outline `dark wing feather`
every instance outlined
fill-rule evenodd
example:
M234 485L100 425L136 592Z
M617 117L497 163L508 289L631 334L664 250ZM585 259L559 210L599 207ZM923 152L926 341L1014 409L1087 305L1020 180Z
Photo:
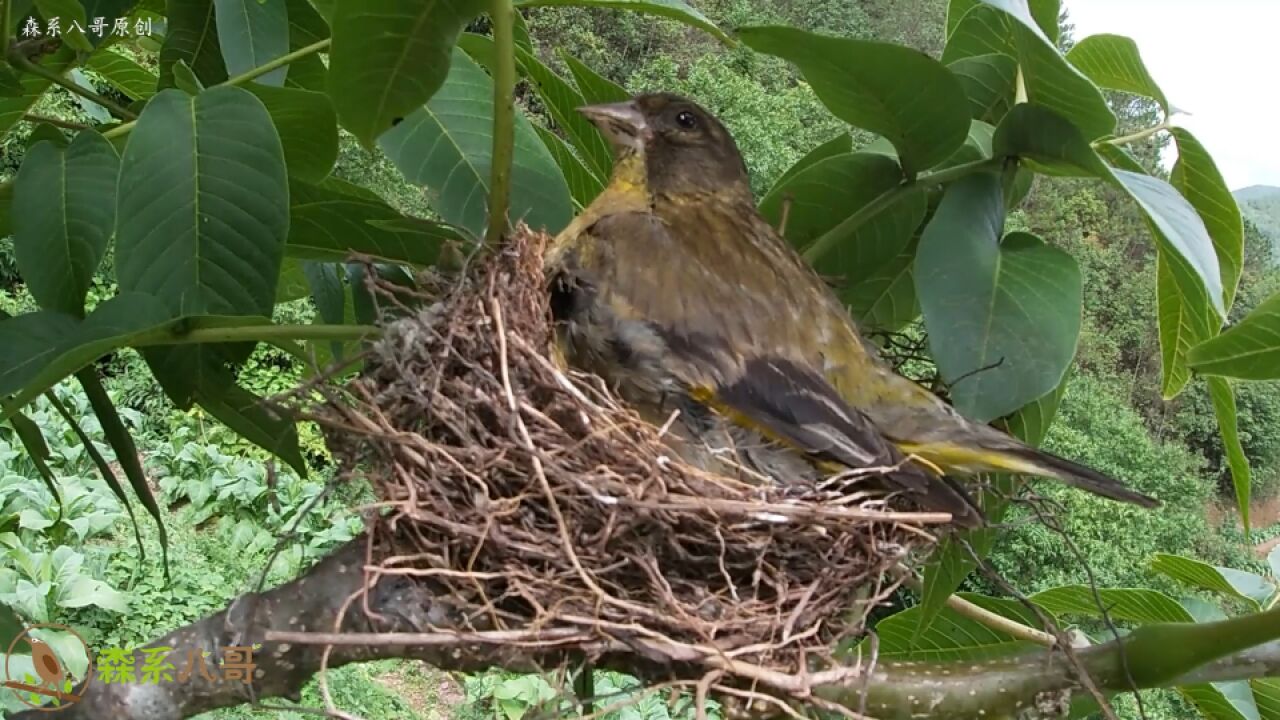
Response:
M865 415L847 405L836 393L833 387L817 374L786 360L765 358L747 360L740 377L714 391L714 401L735 415L739 415L765 432L820 459L833 461L851 469L900 464L900 468L887 476L889 484L904 491L923 507L951 513L956 524L969 527L980 526L983 521L981 513L966 493L953 483L938 477L913 462L903 462L904 454L880 434Z

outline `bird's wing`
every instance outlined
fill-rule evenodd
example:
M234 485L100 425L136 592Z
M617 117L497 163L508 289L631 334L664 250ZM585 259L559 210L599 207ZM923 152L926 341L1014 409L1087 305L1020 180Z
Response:
M770 266L760 264L769 258L740 247L744 244L720 242L712 234L709 245L675 237L665 221L651 214L627 212L608 216L587 228L579 261L592 277L596 301L605 303L615 315L647 324L665 347L664 369L682 383L690 395L734 420L818 459L851 468L901 465L888 480L926 506L952 513L958 524L976 525L981 516L964 492L913 462L903 462L905 456L876 429L866 416L843 400L804 350L804 318L793 316L804 304L803 289L777 281Z
M695 388L693 394L739 423L753 427L816 458L850 468L894 467L885 475L890 485L907 493L922 506L951 513L956 524L972 527L982 525L982 514L967 493L946 479L935 475L906 457L876 429L864 414L850 407L820 374L778 357L758 357L745 361L742 373L726 384L715 388Z

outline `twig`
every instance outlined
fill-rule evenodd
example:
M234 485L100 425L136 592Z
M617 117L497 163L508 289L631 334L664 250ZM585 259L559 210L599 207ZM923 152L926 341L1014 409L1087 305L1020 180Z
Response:
M76 131L88 129L92 126L86 124L63 120L28 112L23 115L23 120L32 123L46 123L64 129Z
M1055 647L1059 643L1055 636L1009 619L987 610L952 593L946 600L946 606L966 617L992 629L1019 639L1049 648ZM923 584L911 570L899 565L894 571L907 586L918 592L923 592Z
M11 66L18 70L44 78L74 94L97 103L117 116L126 120L136 120L137 114L121 106L110 99L92 90L82 87L73 81L66 78L62 75L32 61L13 47L10 47L6 55ZM3 30L7 34L8 28Z

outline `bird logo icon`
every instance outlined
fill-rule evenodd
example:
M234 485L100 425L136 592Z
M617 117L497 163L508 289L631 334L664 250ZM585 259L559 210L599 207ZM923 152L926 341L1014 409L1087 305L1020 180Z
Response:
M44 629L62 633L71 642L77 642L83 647L84 657L90 658L89 648L80 635L67 626L48 624L28 626L10 642L4 657L4 676L0 684L12 690L23 703L38 710L55 711L63 709L79 701L82 697L73 691L74 676L53 646L33 635L33 631ZM31 670L27 670L17 658L29 654ZM85 679L92 673L92 665L90 661ZM86 682L79 687L87 687Z

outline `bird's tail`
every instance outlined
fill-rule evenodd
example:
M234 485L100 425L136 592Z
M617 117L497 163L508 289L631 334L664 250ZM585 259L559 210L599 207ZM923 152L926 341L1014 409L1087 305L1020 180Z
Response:
M948 471L967 473L982 472L1006 472L1048 477L1103 497L1148 508L1158 507L1160 503L1156 499L1131 489L1119 481L1091 468L1045 451L1032 448L989 426L973 426L974 435L961 444L954 442L902 443L900 447L906 452L918 455Z

